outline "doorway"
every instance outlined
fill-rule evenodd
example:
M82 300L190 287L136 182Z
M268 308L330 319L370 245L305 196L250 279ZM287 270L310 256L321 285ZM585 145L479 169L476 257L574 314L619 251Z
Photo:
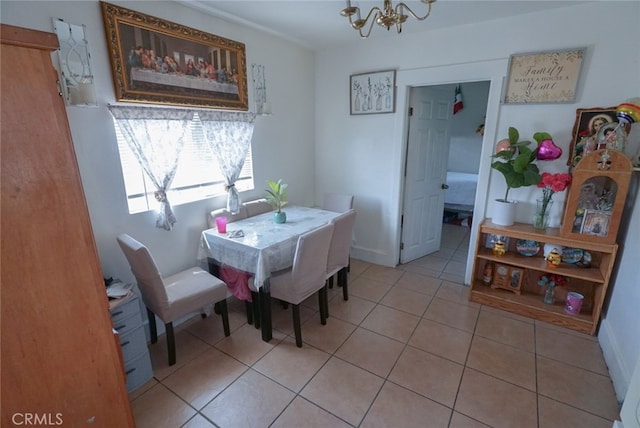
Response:
M468 248L469 229L472 225L483 140L483 132L478 132L479 128L484 127L490 85L489 81L472 82L410 87L408 124L404 185L403 219L401 236L400 263L406 263L438 251L448 258L450 249ZM461 90L463 107L453 114L453 102L457 85ZM461 238L468 241L462 245Z
M487 61L473 62L398 71L396 80L397 90L396 106L399 111L408 111L409 105L409 92L412 87L448 84L459 82L484 81L489 81L490 85L485 123L485 131L480 158L488 161L481 161L478 176L478 184L474 209L474 213L478 221L474 221L470 230L469 249L470 254L475 246L479 222L485 215L488 199L489 180L491 172L489 159L493 150L492 141L495 141L499 114L502 85L508 65L508 58ZM389 260L393 260L397 263L400 259L400 247L402 235L402 220L404 185L404 168L406 156L406 139L409 126L407 116L402 113L395 116L394 135L394 140L400 143L398 147L399 154L398 161L394 167L394 175L397 179L397 198L392 198L392 203L397 202L396 209L393 214L397 227L392 234L394 245L390 249ZM466 260L464 284L470 284L473 258L468 254Z

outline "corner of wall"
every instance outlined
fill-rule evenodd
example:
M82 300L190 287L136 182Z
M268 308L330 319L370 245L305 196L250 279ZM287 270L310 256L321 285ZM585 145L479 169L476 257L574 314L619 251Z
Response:
M626 395L629 385L628 381L631 377L632 373L621 358L622 352L617 342L616 337L606 317L601 322L597 337L604 356L605 362L608 368L609 374L612 381L618 402L621 403Z

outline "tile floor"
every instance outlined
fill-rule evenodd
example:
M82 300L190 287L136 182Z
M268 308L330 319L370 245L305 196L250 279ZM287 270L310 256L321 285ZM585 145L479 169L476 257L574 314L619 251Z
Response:
M274 338L269 344L262 341L258 330L246 323L243 304L230 300L231 336L225 339L219 317L196 318L177 328L177 364L169 368L166 361L166 345L161 336L158 343L150 346L155 378L130 395L137 427L420 427L611 428L613 419L618 419L618 405L597 339L467 301L468 288L461 285L467 253L469 229L445 224L441 250L437 253L393 269L353 260L350 273L350 300L342 301L340 289L330 290L330 317L325 327L320 324L315 295L301 308L303 348L295 347L290 311L273 304Z

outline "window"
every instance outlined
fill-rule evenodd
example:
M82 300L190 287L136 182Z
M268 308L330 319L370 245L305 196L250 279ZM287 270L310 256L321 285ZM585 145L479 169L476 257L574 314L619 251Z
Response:
M225 180L219 169L217 160L204 139L202 128L199 125L199 118L196 112L191 125L191 133L188 133L188 139L185 143L171 188L167 193L168 199L173 206L225 194ZM158 205L154 195L155 187L140 165L120 131L119 127L114 122L124 179L129 213L134 213L155 210ZM240 176L235 185L239 192L254 189L251 147L248 152Z

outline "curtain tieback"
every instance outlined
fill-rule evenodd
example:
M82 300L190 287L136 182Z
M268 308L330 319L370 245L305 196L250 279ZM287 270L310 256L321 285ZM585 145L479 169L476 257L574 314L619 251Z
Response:
M225 191L228 192L229 192L230 189L236 186L234 185L236 184L231 184L229 185L225 185Z
M167 200L165 191L160 190L154 192L155 199L159 202L166 202L166 200Z

